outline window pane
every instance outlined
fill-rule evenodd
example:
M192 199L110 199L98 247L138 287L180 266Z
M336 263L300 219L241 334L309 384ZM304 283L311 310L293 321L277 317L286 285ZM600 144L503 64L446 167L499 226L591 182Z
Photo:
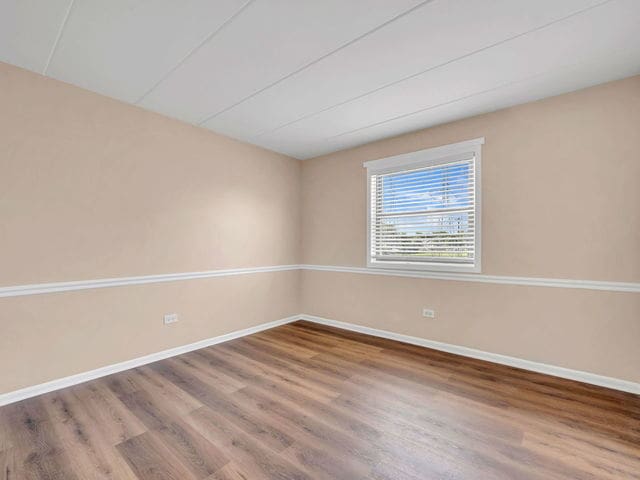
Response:
M471 182L473 176L472 163L466 162L453 165L448 165L396 174L380 176L378 190L378 212L382 213L415 212L435 209L465 207L473 206L473 190Z
M426 257L473 258L474 252L474 213L463 212L459 213L427 215L404 217L386 217L377 222L373 234L376 239L374 251L375 257L395 257L399 256Z
M419 168L415 168L371 175L370 255L373 261L388 264L404 264L413 263L417 265L440 264L476 265L476 187L475 156L461 155L450 162Z

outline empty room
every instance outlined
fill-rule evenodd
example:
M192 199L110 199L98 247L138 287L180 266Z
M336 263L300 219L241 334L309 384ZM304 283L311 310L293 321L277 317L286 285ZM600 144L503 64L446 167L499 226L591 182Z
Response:
M640 480L640 0L0 0L0 480Z

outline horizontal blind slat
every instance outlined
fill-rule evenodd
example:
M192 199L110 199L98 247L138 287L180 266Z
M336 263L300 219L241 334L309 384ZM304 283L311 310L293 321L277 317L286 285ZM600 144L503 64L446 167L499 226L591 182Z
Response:
M420 257L416 256L416 257L378 256L373 256L374 259L382 262L386 261L399 262L407 261L421 263L448 263L471 264L475 261L473 257L456 257L434 256L436 255L428 256L425 255Z
M407 178L407 174L425 174L423 175L436 174L442 171L449 171L466 166L473 168L474 159L472 158L466 160L462 160L425 167L409 168L397 171L393 171L386 173L375 174L377 178L395 178L393 177Z
M443 184L443 178L428 178L424 179L416 178L404 181L392 180L381 178L375 178L376 186L382 188L388 188L400 191L405 190L409 190L415 188L431 188ZM442 175L446 178L448 183L455 184L459 184L471 182L475 181L475 172L471 169L463 174L449 175Z
M436 232L432 233L422 232L423 236L411 235L406 238L431 238L429 239L447 238L455 234L455 238L474 238L474 231L466 231L461 233L451 234L444 232ZM381 239L393 240L394 239L402 238L397 235L389 234L381 231L376 233L377 237Z
M397 212L379 213L376 209L374 212L381 218L404 217L410 216L415 217L427 217L431 218L438 217L451 217L455 215L473 215L475 210L473 205L468 206L436 208L424 210L402 211Z
M435 195L447 193L448 194L455 194L459 195L468 192L473 192L473 186L466 184L462 185L452 185L435 188L429 188L413 189L401 191L387 189L383 192L379 192L377 195L377 199L381 201L386 201L387 199L398 198L410 198L410 196L423 195Z
M394 199L388 199L383 202L379 201L376 206L378 211L389 212L393 212L396 208L399 212L414 211L421 210L426 211L445 208L471 208L475 200L475 195L468 193L452 195L432 195L428 197L405 198L396 200Z

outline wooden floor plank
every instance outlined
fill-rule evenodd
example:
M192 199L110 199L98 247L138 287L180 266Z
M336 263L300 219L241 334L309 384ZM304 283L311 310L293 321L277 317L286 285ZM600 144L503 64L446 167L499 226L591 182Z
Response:
M146 428L119 400L116 396L107 386L107 382L120 385L129 385L124 376L114 375L98 380L73 387L72 390L82 403L83 407L95 423L100 426L104 435L108 438L110 443L114 445L145 432Z
M3 407L0 410L10 426L13 439L13 461L17 471L23 479L29 479L76 480L81 478L72 469L68 454L63 448L59 439L55 434L51 420L48 416L40 398L34 398Z
M16 452L14 448L11 448L0 451L0 480L14 480L18 478L24 478L24 474L18 470L18 463L16 457Z
M360 480L441 480L640 480L640 396L629 394L307 322L296 322L0 408L0 480L152 479L207 480Z
M178 370L176 366L169 367L159 364L153 366L168 380L183 388L209 408L217 412L248 434L258 439L275 452L281 451L290 445L293 441L272 422L258 411L248 411L223 392L217 391L213 385L205 383L183 370Z
M297 468L280 455L274 455L272 451L268 449L257 439L246 433L222 415L206 406L188 415L191 425L212 442L217 444L233 461L247 471L249 478L258 478L302 480L309 480L314 478Z
M41 399L52 422L57 442L68 455L70 468L82 478L89 478L109 480L133 480L137 478L127 464L113 449L107 438L103 436L100 429L84 410L81 403L70 389L44 395Z
M223 453L182 420L181 416L173 415L171 406L167 406L162 400L152 396L149 392L142 391L127 394L121 398L124 404L151 430L156 434L156 438L162 442L197 478L203 478L214 473L227 464L228 460Z
M153 433L148 431L140 435L131 438L117 445L117 449L131 466L137 476L141 480L180 480L198 478L193 476L190 472Z
M259 480L264 480L264 478L252 477L245 471L233 462L231 462L207 478L206 480L248 480L252 479Z

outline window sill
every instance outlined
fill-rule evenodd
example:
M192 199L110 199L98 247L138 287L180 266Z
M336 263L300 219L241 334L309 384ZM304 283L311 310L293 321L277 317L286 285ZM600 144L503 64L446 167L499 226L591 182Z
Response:
M479 262L475 264L440 263L434 263L424 264L408 262L388 261L374 261L369 259L366 266L369 268L384 270L406 271L419 272L440 272L463 273L481 273L481 268Z

